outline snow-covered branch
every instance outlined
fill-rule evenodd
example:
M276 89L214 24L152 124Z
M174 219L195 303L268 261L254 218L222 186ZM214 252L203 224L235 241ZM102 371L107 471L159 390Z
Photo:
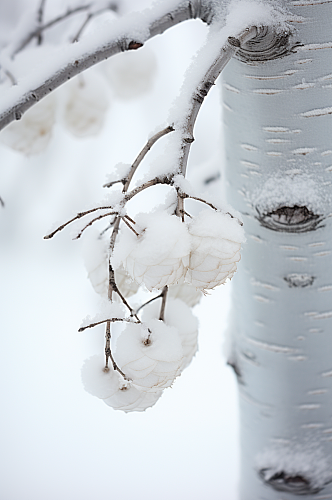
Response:
M195 17L198 11L193 9L191 0L183 1L172 1L173 6L158 3L153 7L140 12L136 12L110 22L96 33L88 35L78 42L72 44L60 45L50 50L48 61L43 61L43 68L39 67L39 71L33 71L33 67L28 75L13 75L13 79L19 83L2 92L0 103L0 130L13 121L21 118L24 112L28 110L34 104L61 85L92 66L118 53L129 50L135 50L143 46L147 40L163 32L181 22ZM11 63L10 56L5 50L1 58L1 63L5 70L10 71ZM33 35L40 33L41 27Z

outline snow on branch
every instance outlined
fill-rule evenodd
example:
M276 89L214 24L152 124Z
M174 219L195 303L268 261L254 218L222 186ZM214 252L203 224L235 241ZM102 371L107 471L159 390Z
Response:
M120 52L139 49L147 40L163 32L181 22L195 17L198 11L193 8L190 0L185 1L175 0L170 3L156 3L152 8L126 15L109 23L102 29L87 36L78 42L67 45L60 44L53 48L49 48L49 57L45 61L45 52L43 52L43 66L39 64L37 72L32 66L28 75L12 75L12 80L18 83L2 93L0 101L0 130L13 121L21 118L24 112L28 110L34 104L61 85L92 66ZM0 60L1 65L7 73L12 73L10 70L12 63L10 50L4 50ZM37 36L42 32L40 27L30 36ZM38 51L38 47L34 50Z

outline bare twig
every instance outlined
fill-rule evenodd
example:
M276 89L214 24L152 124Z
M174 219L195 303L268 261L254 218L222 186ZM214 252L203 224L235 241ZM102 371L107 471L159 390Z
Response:
M216 211L221 211L216 206L209 202L201 198L185 194L184 192L182 197L192 199L203 203L207 205ZM228 215L232 218L236 219L241 226L243 226L243 223L236 217L229 212L223 212ZM187 214L188 215L190 216L191 215Z
M108 358L110 358L113 366L113 369L117 371L122 375L124 379L129 381L130 380L118 366L115 361L112 354L111 350L110 341L111 337L110 326L110 322L108 319L107 323L106 332L105 339L106 337L105 354L106 359L105 364L105 369L103 370L107 371L109 370L108 365Z
M82 25L79 29L75 36L72 39L72 43L74 43L78 41L81 35L85 28L93 17L94 17L94 14L90 13L88 13Z
M80 231L76 236L76 237L72 239L79 239L82 235L85 230L95 222L101 219L112 215L116 215L118 213L116 212L109 212L105 214L103 214L93 219L85 226Z
M5 203L1 197L0 198L0 205L4 208L5 207Z
M53 238L55 234L62 230L67 226L76 220L77 220L83 217L88 214L98 210L104 210L111 209L114 207L110 206L107 206L103 207L96 207L87 211L78 213L77 215L65 223L61 225L55 230L44 237L44 239L49 239Z
M143 304L136 310L136 314L138 314L141 309L145 307L145 306L162 297L163 296L162 293L158 295L149 300Z
M46 0L41 0L39 8L37 12L37 21L39 26L43 25L42 24L43 19ZM40 45L42 44L42 33L41 31L38 35L37 40L37 44Z
M115 180L104 184L103 187L106 188L112 187L114 185L118 183L120 183L125 184L126 180L127 179L118 179L120 180Z
M169 178L165 177L157 177L155 178L150 180L134 189L128 193L127 194L124 198L124 202L126 202L130 200L135 196L146 189L155 185L162 184L166 184L171 185L173 181Z
M121 217L121 218L123 221L132 232L134 232L134 234L138 237L140 236L139 233L138 234L135 230L129 223L125 218L126 217Z
M124 193L128 190L130 183L138 167L146 155L155 143L161 138L174 130L173 126L169 126L164 129L158 132L149 139L133 163L124 185Z
M161 295L162 299L162 302L160 311L159 320L164 321L165 310L166 302L168 291L168 286L165 286L162 291Z
M35 38L39 38L44 31L49 28L62 21L75 14L89 9L92 6L89 4L87 5L79 6L72 9L68 9L65 13L53 19L47 23L43 25L39 26L32 32L27 35L22 41L18 47L17 46L12 56L14 56L20 52Z
M104 323L125 322L132 322L132 318L110 318L112 319L107 319L92 323L84 327L80 327L78 331L78 332L82 332L86 330L87 329L94 328L94 327Z

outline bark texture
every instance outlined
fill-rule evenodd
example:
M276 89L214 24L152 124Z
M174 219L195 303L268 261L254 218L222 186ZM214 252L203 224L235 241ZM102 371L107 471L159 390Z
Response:
M232 348L228 360L235 369L239 381L242 454L240 500L293 500L301 495L314 499L332 499L332 243L331 194L332 172L332 2L328 0L287 1L289 12L301 17L295 24L290 44L292 51L283 57L261 62L248 62L232 60L223 73L223 95L226 142L226 189L228 201L243 214L247 238L238 272L233 281L233 308L231 320Z

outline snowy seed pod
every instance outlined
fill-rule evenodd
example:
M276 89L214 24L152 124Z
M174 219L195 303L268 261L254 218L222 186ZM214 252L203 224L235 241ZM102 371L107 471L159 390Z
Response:
M189 263L190 239L186 226L176 217L163 212L158 212L149 214L139 214L136 218L135 230L140 232L139 237L125 227L117 240L111 260L113 266L116 270L121 264L136 283L145 285L148 290L161 289L165 286L175 284L183 280Z
M214 288L232 277L236 270L236 264L241 258L240 253L241 243L245 241L243 228L239 223L237 219L231 217L230 215L208 209L201 212L189 225L189 232L191 236L192 244L192 249L190 255L189 267L185 279L185 281L202 291Z
M112 407L117 410L121 410L125 412L134 411L143 411L147 408L153 406L162 395L162 391L152 393L142 392L129 381L124 380L120 374L111 367L105 371L105 355L95 355L84 361L81 373L81 377L85 390L94 396L104 400L107 405Z
M144 392L140 390L131 383L126 383L126 381L112 397L103 400L106 404L116 410L121 410L125 412L125 413L135 411L144 411L148 408L153 406L159 399L164 391L150 392Z
M118 337L116 344L116 350L114 355L117 363L126 374L132 381L134 385L148 392L155 392L168 387L172 384L179 372L183 356L183 353L180 336L175 328L166 326L163 322L156 319L152 319L145 324L128 324Z
M74 135L78 137L85 137L95 135L99 133L103 126L109 106L109 99L107 89L103 79L100 75L93 73L89 73L80 75L67 84L65 90L63 120L65 127Z
M56 106L56 98L54 94L50 94L28 110L19 121L13 122L6 127L1 133L0 137L0 141L7 146L27 156L38 154L45 150L51 140L53 126L55 122Z
M108 295L109 278L108 261L108 252L107 250L108 242L98 237L98 232L92 233L91 238L85 238L84 243L84 261L86 269L88 273L88 277L96 293L107 299ZM123 296L127 298L138 292L139 285L132 280L129 276L121 265L115 272L115 280L118 287Z
M189 306L179 299L167 298L164 316L164 320L167 325L176 328L180 336L183 352L183 358L181 363L180 370L183 371L191 362L198 349L198 320L193 314ZM160 314L161 301L156 300L143 308L142 320L146 322L153 318L158 318Z
M152 88L153 82L157 67L156 57L153 51L149 48L145 46L139 50L124 52L113 57L104 63L103 67L106 78L114 93L118 98L125 99L130 99L138 97L147 92Z
M112 367L107 371L105 371L105 355L95 355L85 360L81 370L81 377L83 384L85 390L94 396L103 399L113 396L119 389L121 381L121 376Z
M191 285L187 283L181 283L183 284L174 285L170 286L168 290L168 296L175 299L177 298L186 303L189 307L193 307L198 304L203 295L201 291L197 290L196 288Z

